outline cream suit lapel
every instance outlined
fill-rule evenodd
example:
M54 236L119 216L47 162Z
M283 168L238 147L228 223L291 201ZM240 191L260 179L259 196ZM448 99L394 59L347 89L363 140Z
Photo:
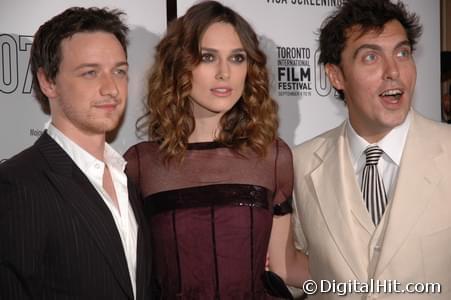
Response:
M380 259L377 265L375 274L377 278L387 267L397 251L402 245L426 208L431 197L430 193L434 191L436 185L443 175L440 170L440 166L446 164L445 154L440 144L427 141L427 148L424 147L427 137L431 134L425 121L421 116L414 114L413 120L408 135L400 165L400 169L395 191L389 211L388 222L382 247Z
M352 166L349 157L345 135L345 123L336 130L338 134L336 138L331 138L320 147L315 153L321 162L317 168L310 174L318 201L326 223L331 235L344 258L357 278L365 281L367 277L366 269L368 262L366 253L361 253L356 246L357 240L357 231L352 229L354 225L351 224L353 215L358 216L359 221L364 227L367 234L366 239L369 240L371 231L374 230L374 226L371 222L369 216L361 216L362 212L368 214L363 208L361 192L357 184Z

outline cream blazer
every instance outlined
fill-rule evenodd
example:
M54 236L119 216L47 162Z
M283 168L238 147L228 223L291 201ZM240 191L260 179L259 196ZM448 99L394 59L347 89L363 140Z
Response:
M363 203L362 195L350 159L347 139L345 137L345 123L299 146L294 149L295 193L293 223L298 247L308 253L312 279L319 285L322 280L341 282L366 282L370 279L379 280L397 280L400 284L397 289L403 289L407 283L440 283L441 293L350 293L345 297L340 297L337 293L317 294L307 299L451 299L451 126L428 120L414 112L401 161L394 193L381 223L375 228ZM326 289L331 289L327 282L323 282ZM429 286L430 291L435 287Z

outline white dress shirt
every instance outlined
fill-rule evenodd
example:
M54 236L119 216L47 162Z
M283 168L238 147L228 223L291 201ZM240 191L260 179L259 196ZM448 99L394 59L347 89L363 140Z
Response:
M387 196L387 200L391 200L393 191L392 189L397 179L401 159L412 117L410 110L404 122L391 130L388 134L375 144L371 144L361 137L357 133L353 128L348 118L346 132L349 145L351 162L353 166L357 180L361 188L363 169L366 163L366 156L364 152L367 147L371 145L378 145L384 152L377 165L379 173L383 181Z
M100 161L93 156L67 137L53 125L49 123L47 132L64 150L87 177L99 194L112 214L114 220L120 236L124 250L135 299L136 297L136 270L137 236L137 224L133 210L129 201L127 183L127 178L124 172L126 161L112 147L105 143L104 158L105 162ZM117 198L118 203L118 207L115 206L111 198L103 187L103 178L105 163L107 165L110 172Z

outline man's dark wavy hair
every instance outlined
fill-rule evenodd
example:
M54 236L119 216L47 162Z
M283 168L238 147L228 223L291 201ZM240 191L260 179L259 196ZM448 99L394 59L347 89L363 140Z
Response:
M319 46L320 50L319 63L340 65L341 61L341 54L345 46L348 30L357 25L361 31L361 35L373 30L382 32L385 24L393 20L399 21L404 28L413 51L422 32L422 27L419 22L419 17L414 13L408 12L402 2L393 3L389 0L345 0L339 9L324 21L320 29ZM340 99L344 99L343 91L337 90Z
M62 57L61 50L61 42L77 33L84 32L94 32L99 31L113 34L118 40L127 54L127 35L129 30L127 26L122 22L121 17L125 14L121 11L115 9L111 10L93 7L89 8L77 7L73 7L64 11L41 25L34 37L30 55L31 74L33 78L32 85L35 96L40 103L44 112L50 113L49 100L41 90L38 82L37 73L41 67L49 80L54 80L58 72Z

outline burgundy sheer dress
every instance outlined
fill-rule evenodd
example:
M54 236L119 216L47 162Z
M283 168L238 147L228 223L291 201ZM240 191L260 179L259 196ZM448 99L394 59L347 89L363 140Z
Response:
M127 173L139 187L144 197L144 203L151 229L153 253L153 273L160 295L159 299L271 299L265 292L262 279L273 218L273 209L279 210L291 199L293 182L292 159L290 148L279 138L270 146L266 157L261 158L252 152L241 156L216 142L194 143L189 145L183 163L179 165L164 165L156 143L144 142L131 147L125 155L127 162Z

